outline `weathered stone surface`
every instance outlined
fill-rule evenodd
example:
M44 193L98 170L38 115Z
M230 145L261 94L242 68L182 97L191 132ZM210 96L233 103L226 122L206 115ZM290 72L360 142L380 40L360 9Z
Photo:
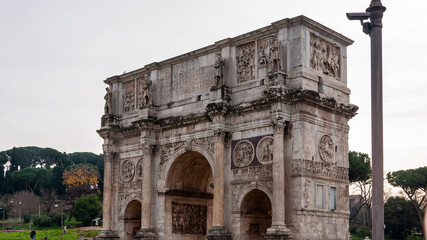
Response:
M97 237L103 239L236 239L348 239L348 120L357 114L358 107L349 103L346 70L346 48L353 41L301 15L292 19L284 19L264 28L239 36L219 41L212 45L168 60L147 65L137 70L106 79L108 86L99 134L104 140L103 150L105 154L104 177L103 230Z

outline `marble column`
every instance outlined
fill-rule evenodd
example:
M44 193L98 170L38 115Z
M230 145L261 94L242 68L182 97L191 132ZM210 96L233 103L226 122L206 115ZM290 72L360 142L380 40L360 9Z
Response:
M213 226L224 226L224 140L225 132L217 132L214 141L214 188L213 211Z
M272 224L271 228L267 229L267 233L265 235L265 239L291 239L290 233L289 229L285 226L285 168L284 139L284 134L285 122L281 117L274 120L273 123L274 134L273 141L273 185L272 214Z
M142 145L143 155L142 159L143 163L142 176L142 196L141 219L141 228L138 232L134 238L139 239L153 240L158 239L157 233L152 229L151 225L151 221L152 213L151 215L152 193L152 177L151 173L152 169L153 146L148 143L144 141Z
M207 238L209 240L225 240L232 239L232 233L226 229L224 223L224 145L225 131L215 131L214 142L214 185L213 208L213 228L209 232Z
M118 235L117 232L112 230L112 193L113 189L112 182L112 175L113 166L112 168L113 160L117 157L115 152L109 152L107 147L104 145L104 178L103 201L103 221L102 230L97 237L99 239L118 239Z

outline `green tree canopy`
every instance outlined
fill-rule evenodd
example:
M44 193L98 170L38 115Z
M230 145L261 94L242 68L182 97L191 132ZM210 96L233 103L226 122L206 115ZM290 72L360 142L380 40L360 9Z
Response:
M349 181L352 182L365 182L371 179L371 175L372 171L371 166L371 162L368 154L354 151L350 151L349 154Z
M395 187L400 187L404 192L414 206L419 218L420 223L423 224L423 215L425 211L426 207L426 198L427 176L427 167L422 167L414 169L402 170L392 172L387 173L387 179L390 184ZM425 230L423 225L423 232L425 236Z
M41 188L51 188L52 171L47 169L41 168L26 168L19 171L15 171L11 173L11 178L14 183L16 187L15 191L22 190L28 190L34 193L39 193Z
M74 215L78 221L80 221L85 225L87 226L91 224L92 219L93 219L100 216L102 212L102 206L96 194L89 194L91 195L83 196L81 197L76 200L75 207Z

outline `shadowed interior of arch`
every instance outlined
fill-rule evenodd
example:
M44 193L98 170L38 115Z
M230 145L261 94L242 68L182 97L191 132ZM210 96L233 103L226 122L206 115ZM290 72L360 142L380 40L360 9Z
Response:
M140 230L141 226L141 204L138 200L133 200L127 205L124 216L124 220L125 236L126 239L132 239L135 234Z
M205 157L201 153L190 151L183 154L175 160L168 174L167 181L167 187L171 190L179 190L191 192L213 193L213 189L209 186L213 181L213 176L211 168L208 162Z
M255 239L264 239L262 235L266 233L267 228L271 227L272 221L272 209L271 202L268 196L262 191L255 189L246 195L242 201L241 206L241 234L243 238L248 240Z

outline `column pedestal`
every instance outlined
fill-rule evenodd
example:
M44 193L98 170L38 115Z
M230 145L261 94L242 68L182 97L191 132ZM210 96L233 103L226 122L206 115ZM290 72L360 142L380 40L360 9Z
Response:
M232 240L233 238L232 233L229 231L223 226L213 226L211 230L208 231L207 239L210 240Z
M95 239L104 240L115 240L120 239L118 235L117 231L109 230L102 230Z
M267 229L267 233L263 235L266 240L287 240L294 239L293 236L290 231L287 227L283 225L284 226L273 226Z
M134 237L135 239L154 240L158 240L158 236L157 234L153 229L149 228L145 229L144 228L137 232L137 233Z

